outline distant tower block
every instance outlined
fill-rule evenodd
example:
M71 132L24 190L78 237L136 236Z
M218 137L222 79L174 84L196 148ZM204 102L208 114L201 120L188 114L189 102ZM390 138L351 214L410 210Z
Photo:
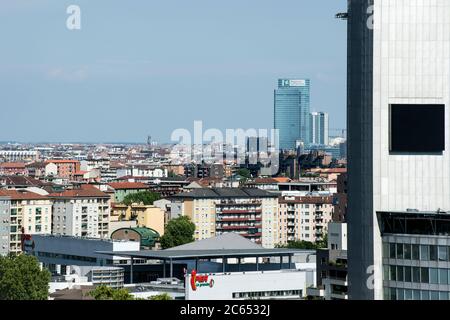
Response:
M150 145L151 145L151 138L150 134L147 138L147 144Z

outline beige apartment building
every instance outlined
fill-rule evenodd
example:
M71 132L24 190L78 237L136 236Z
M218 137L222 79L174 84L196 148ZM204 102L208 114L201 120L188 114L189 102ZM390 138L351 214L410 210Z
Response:
M267 248L273 248L278 240L278 221L277 217L278 201L278 196L260 189L244 188L199 188L191 191L174 195L172 199L171 212L172 216L185 215L190 217L196 227L195 234L195 239L200 240L231 232L239 234L250 240Z
M111 212L111 227L110 234L115 230L125 227L144 227L152 229L158 232L162 237L168 219L166 211L165 211L158 207L152 205L134 204L129 206L115 202L112 207Z
M52 218L52 202L49 197L27 191L11 190L0 190L0 197L6 197L10 199L9 230L9 253L18 253L22 252L22 239L28 235L37 234L51 234Z
M332 219L334 209L332 196L283 196L278 199L278 230L279 238L277 243L282 244L286 244L291 241L305 241L314 242L322 239L327 232L328 224Z

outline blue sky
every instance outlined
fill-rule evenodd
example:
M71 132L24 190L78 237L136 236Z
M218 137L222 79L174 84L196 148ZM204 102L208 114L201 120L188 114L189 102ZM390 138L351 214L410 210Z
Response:
M0 109L1 113L0 140L65 142L74 141L97 142L145 142L148 134L161 142L169 142L171 132L178 128L193 129L193 120L202 120L205 128L271 128L273 124L273 93L279 77L311 78L311 110L330 112L330 128L345 128L346 78L346 22L334 19L334 14L346 10L346 0L136 0L132 1L104 0L0 0ZM81 7L81 30L70 31L66 28L67 8L71 3Z

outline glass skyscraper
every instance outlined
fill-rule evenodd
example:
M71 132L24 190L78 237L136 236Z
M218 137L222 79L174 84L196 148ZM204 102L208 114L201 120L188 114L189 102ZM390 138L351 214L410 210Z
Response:
M278 79L278 87L274 93L274 128L279 130L280 149L295 149L296 145L296 141L301 140L306 145L310 143L310 123L309 119L310 115L310 79Z
M310 118L310 139L311 144L328 145L329 141L329 117L327 113L321 112L312 112Z

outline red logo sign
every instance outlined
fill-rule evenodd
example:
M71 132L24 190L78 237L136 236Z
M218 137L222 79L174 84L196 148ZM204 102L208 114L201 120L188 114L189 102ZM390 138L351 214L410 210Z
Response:
M207 275L198 275L196 270L192 270L191 275L190 283L193 291L196 291L198 287L203 287L208 286L212 288L214 285L214 280L209 278L209 276Z

